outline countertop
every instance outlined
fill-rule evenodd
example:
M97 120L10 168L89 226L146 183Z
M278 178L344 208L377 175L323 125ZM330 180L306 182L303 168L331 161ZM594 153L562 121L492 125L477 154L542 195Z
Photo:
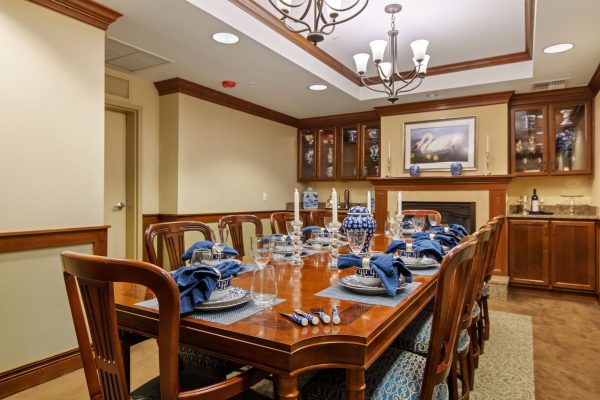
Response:
M597 215L573 215L569 214L557 213L549 215L528 215L513 213L508 214L508 218L519 219L545 220L600 220L600 217Z

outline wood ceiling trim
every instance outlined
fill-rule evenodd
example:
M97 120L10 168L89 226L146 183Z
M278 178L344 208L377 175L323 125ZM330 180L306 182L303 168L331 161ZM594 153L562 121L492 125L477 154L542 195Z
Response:
M581 101L581 99L592 98L593 96L591 88L587 86L580 86L582 87L577 87L536 92L515 94L510 100L511 106L520 105L525 105L537 103L562 103L574 101Z
M445 99L393 105L389 106L375 107L375 109L380 116L387 116L407 114L423 112L438 111L461 108L500 104L508 103L513 95L514 91L508 91L504 92L498 92L479 95L467 96Z
M122 14L112 9L91 0L29 0L34 3L43 6L52 10L103 30L107 30L110 24L117 20Z
M355 71L348 68L330 55L308 41L302 35L291 32L287 29L282 21L252 0L228 0L236 5L293 43L359 86L365 86L362 82ZM525 36L524 51L520 52L495 56L443 65L428 67L427 75L434 75L445 74L474 69L483 68L531 60L532 58L534 23L535 5L534 0L524 0L525 14ZM364 79L369 79L376 83L380 81L378 77L374 76Z
M373 121L379 121L379 114L374 110L361 112L324 116L301 119L298 122L298 127L303 128L320 127L325 126L353 124L357 123Z
M599 64L596 69L593 75L588 84L588 86L591 91L593 98L597 95L600 90L600 64Z
M297 127L298 123L298 119L262 106L238 98L198 84L181 78L174 78L153 83L157 89L160 96L175 93L181 93L226 107L267 119L290 126Z

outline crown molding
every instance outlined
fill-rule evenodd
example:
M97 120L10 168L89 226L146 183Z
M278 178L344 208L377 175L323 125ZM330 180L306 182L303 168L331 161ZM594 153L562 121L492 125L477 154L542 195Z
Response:
M423 112L438 111L470 107L482 106L508 103L513 95L514 91L508 91L504 92L498 92L479 95L468 96L420 102L393 105L389 106L376 107L375 109L380 116L389 116Z
M298 123L298 119L290 116L256 104L238 98L201 85L178 77L153 83L157 89L160 96L175 93L181 93L226 107L290 126L297 127Z
M593 75L588 84L588 88L589 88L594 98L597 95L600 90L600 64L599 64L596 69Z
M520 105L524 105L536 103L561 103L573 101L579 101L582 99L593 98L592 90L587 86L544 91L515 94L510 100L510 106Z
M350 69L321 49L308 41L302 35L289 31L280 19L252 0L228 0L234 4L311 55L343 76L359 86L365 86L355 71ZM473 69L485 68L500 65L532 60L535 5L534 0L524 0L525 14L525 36L524 51L520 52L495 56L443 65L428 67L426 76L451 73ZM379 77L375 76L367 78L376 84L380 82Z
M91 0L29 0L34 3L75 19L103 30L107 30L109 25L118 19L122 14L112 9Z
M362 122L379 121L379 114L374 110L369 111L343 114L323 116L301 119L298 120L298 128L306 128L339 125L344 125L357 124Z

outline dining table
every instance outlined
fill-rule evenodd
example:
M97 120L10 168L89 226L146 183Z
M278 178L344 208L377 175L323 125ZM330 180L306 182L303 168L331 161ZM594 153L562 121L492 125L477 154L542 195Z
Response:
M271 307L265 308L242 319L228 324L189 317L181 317L179 336L180 343L223 358L267 371L273 374L276 391L280 399L295 399L299 397L298 376L304 372L326 368L346 369L346 398L354 400L365 399L365 372L404 329L435 296L437 279L436 274L422 275L413 272L414 288L396 305L376 305L365 295L365 301L322 296L319 292L335 287L343 277L354 274L353 268L340 270L328 267L331 252L325 247L320 251L303 258L304 265L296 266L286 262L271 262L275 269L278 289L278 302ZM114 287L118 322L120 331L151 338L158 336L158 310L140 304L147 296L145 288L130 284L119 284ZM297 309L310 313L312 309L321 308L330 315L334 307L339 311L340 323L336 324L320 322L316 325L301 326L281 315ZM245 272L232 279L232 286L250 290L252 272ZM372 242L372 250L383 251L391 240L384 236L376 236ZM380 298L391 297L383 293Z

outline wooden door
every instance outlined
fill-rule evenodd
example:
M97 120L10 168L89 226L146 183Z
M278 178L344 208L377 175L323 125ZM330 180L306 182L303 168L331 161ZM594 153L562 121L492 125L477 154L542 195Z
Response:
M541 220L509 220L509 274L511 283L545 286L549 286L549 221Z
M596 223L592 221L551 221L551 253L550 276L552 287L591 291L595 291L596 271Z

